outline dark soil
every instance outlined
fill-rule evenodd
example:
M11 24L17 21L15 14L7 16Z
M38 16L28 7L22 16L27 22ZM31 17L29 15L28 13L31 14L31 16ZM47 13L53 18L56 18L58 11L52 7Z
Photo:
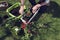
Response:
M20 15L19 12L20 7L18 7L16 8L11 10L10 13L14 15L15 16L19 16Z

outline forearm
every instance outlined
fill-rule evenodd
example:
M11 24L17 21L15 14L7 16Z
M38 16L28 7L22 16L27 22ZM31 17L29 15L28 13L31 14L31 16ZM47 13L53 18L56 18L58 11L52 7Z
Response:
M26 0L20 0L21 3L19 13L22 15L24 11L24 1Z
M24 1L26 0L20 0L21 2L21 6L24 6Z
M39 4L42 6L46 5L50 3L50 0L46 0L46 1Z
M45 2L44 2L39 5L43 6L49 4Z

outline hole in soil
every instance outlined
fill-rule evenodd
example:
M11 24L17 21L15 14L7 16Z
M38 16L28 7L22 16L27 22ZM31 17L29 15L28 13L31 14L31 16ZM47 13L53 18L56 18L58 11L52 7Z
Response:
M21 27L21 29L18 33L18 35L24 35L25 34L23 29Z
M10 13L14 15L15 16L19 16L20 15L19 12L20 7L18 7L16 8L11 10Z

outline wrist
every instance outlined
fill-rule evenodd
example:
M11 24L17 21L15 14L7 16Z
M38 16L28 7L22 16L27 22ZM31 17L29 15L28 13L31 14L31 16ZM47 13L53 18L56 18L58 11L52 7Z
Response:
M20 7L24 7L24 4L21 4Z
M42 6L41 4L37 4L37 6L38 8Z
M20 8L24 8L24 6L20 6Z

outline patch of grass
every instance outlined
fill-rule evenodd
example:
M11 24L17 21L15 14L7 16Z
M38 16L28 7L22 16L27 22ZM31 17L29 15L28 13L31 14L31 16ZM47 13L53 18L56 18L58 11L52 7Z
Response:
M38 33L38 36L34 36L32 37L33 40L60 40L60 0L52 0L53 2L51 3L51 5L47 8L47 11L41 15L39 19L35 22L35 24L33 24L33 26L34 28L38 28L38 29L36 29ZM13 4L20 1L19 0L3 0L3 1L7 1L8 3ZM0 16L2 16L3 17L4 15L7 15L7 13L5 11L0 11ZM28 0L26 1L25 5L29 7L31 4L28 2ZM3 34L0 29L0 33L2 33L2 34L0 34L1 35L3 36ZM9 38L7 37L5 40ZM1 2L2 0L0 0ZM30 4L30 5L29 4ZM1 29L1 28L0 28ZM5 35L5 34L4 34ZM10 40L10 39L9 39ZM13 39L12 40L13 40Z

